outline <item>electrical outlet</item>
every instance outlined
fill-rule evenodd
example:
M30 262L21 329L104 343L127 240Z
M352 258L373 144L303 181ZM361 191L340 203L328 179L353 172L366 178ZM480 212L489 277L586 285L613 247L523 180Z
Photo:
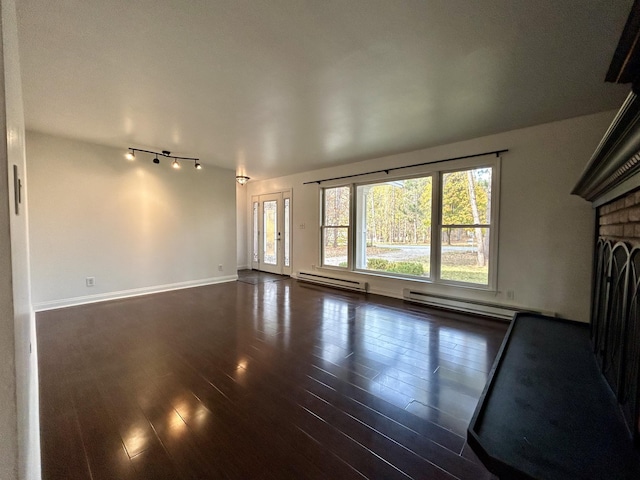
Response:
M306 227L305 223L300 223L298 228L301 229L305 229Z
M218 265L218 270L221 271L223 271L223 265L221 264Z
M508 290L507 293L507 298L510 300L514 300L515 296L515 294L513 290Z
M87 287L91 287L95 286L95 277L86 277L86 285Z

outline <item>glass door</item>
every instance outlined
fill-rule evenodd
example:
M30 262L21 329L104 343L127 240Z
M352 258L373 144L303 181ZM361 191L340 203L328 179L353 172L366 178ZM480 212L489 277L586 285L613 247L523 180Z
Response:
M252 197L252 269L279 274L291 274L291 243L290 239L291 205L291 192L287 191Z

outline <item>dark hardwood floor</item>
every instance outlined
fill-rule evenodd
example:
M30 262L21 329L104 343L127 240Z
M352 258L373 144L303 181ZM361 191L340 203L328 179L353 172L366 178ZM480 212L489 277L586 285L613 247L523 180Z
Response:
M37 314L39 361L42 459L43 479L111 479L316 478L320 479L367 478L483 479L491 477L465 445L465 431L507 327L506 323L466 322L392 299L302 285L290 279L271 282L221 284L45 312Z

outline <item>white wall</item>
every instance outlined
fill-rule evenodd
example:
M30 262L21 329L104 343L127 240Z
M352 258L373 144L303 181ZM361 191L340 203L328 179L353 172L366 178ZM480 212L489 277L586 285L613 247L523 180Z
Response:
M40 479L40 460L37 361L35 334L35 318L31 306L30 291L26 169L24 144L25 140L24 121L17 38L15 4L13 0L3 0L1 4L2 16L2 96L3 104L2 113L3 133L0 142L0 166L2 182L0 188L0 269L1 273L0 301L0 411L0 479ZM23 185L21 211L17 215L14 208L13 166L17 167Z
M206 166L197 172L190 163L177 170L172 169L165 158L159 166L152 163L152 157L139 152L134 162L125 161L122 150L31 132L27 132L27 157L30 179L30 222L33 299L35 310L167 289L236 279L236 216L234 171ZM95 287L86 287L85 278L95 276Z
M18 462L18 449L15 358L13 292L12 283L11 240L10 220L12 201L9 191L9 164L6 145L6 135L0 135L0 313L0 439L0 478L13 479L17 478ZM2 87L0 99L3 105L0 111L0 124L2 128L2 133L6 133L7 125L5 102L5 91ZM4 77L0 79L4 87ZM6 28L3 21L2 29ZM3 63L3 73L6 68ZM1 9L4 11L4 2Z
M246 194L247 190L246 186L236 185L236 200L237 234L237 263L238 269L245 269L250 268L247 246L247 230L246 225L248 221L247 218L247 202L248 202Z
M293 188L293 273L319 264L319 185L303 185L304 182L479 153L492 150L509 149L502 159L497 293L367 276L372 292L401 298L403 288L412 287L437 293L555 312L564 317L588 322L594 223L594 213L589 203L569 193L615 114L611 111L503 133L443 146L390 156L317 171L248 183L248 196ZM507 290L514 290L515 299L507 301ZM245 228L250 232L249 222L245 221ZM353 181L363 181L368 177L362 177ZM304 222L306 229L297 228Z

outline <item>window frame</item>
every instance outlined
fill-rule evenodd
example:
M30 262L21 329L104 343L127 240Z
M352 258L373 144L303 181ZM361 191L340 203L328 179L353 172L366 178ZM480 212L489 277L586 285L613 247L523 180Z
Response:
M437 273L435 283L443 285L471 288L483 290L496 291L497 285L498 223L499 207L500 199L499 192L500 178L500 156L491 161L479 161L457 168L440 169L438 173L438 210L436 219L438 227L437 245L439 251L432 247L432 255L437 256ZM443 184L444 174L484 168L492 168L491 189L491 208L489 224L478 224L482 228L486 228L490 231L489 248L488 277L487 284L479 284L471 282L466 282L441 278L442 237L441 233L443 228L449 227L454 228L475 228L476 224L463 224L459 225L442 223L442 203L444 191Z
M321 188L320 207L321 205L320 218L320 253L319 264L321 268L336 269L344 271L352 271L353 251L352 253L353 241L352 225L354 220L353 215L353 204L354 184L340 184ZM348 213L349 225L326 225L326 190L340 188L349 187ZM347 228L347 266L343 267L336 265L325 265L324 261L325 259L324 251L325 247L325 232L329 229L343 229Z
M432 235L432 243L430 247L430 269L429 276L422 277L408 274L387 272L379 270L372 270L364 268L358 268L355 260L357 256L357 240L354 232L354 239L352 247L351 259L353 259L353 267L352 271L355 272L370 275L375 275L392 278L432 282L433 277L432 273L433 257L434 253L433 244L433 232ZM434 218L433 186L438 173L431 170L430 172L401 176L387 177L371 181L352 183L352 190L354 193L354 202L357 202L357 189L362 186L377 185L396 181L407 180L430 177L432 184L432 200L431 211L432 231L434 228ZM351 206L353 210L352 221L355 226L354 231L357 232L359 228L357 220L357 204Z
M457 160L412 168L408 168L406 174L373 174L365 181L356 182L344 180L340 183L334 181L320 188L320 237L319 262L320 268L336 270L352 273L398 279L451 287L467 288L486 291L496 291L497 287L498 249L499 242L501 158L497 154L495 158L480 158ZM430 252L430 271L427 277L356 268L357 244L355 232L360 228L357 224L357 187L399 180L427 177L432 177L431 221L432 225ZM440 278L442 243L442 214L443 174L469 170L481 168L492 168L491 189L491 203L490 222L488 227L490 235L489 243L488 284L480 284ZM341 228L348 228L347 266L343 267L323 264L324 256L324 233L326 228L325 221L325 191L331 188L349 187L349 225ZM466 224L459 228L469 228ZM332 226L328 228L339 228Z

